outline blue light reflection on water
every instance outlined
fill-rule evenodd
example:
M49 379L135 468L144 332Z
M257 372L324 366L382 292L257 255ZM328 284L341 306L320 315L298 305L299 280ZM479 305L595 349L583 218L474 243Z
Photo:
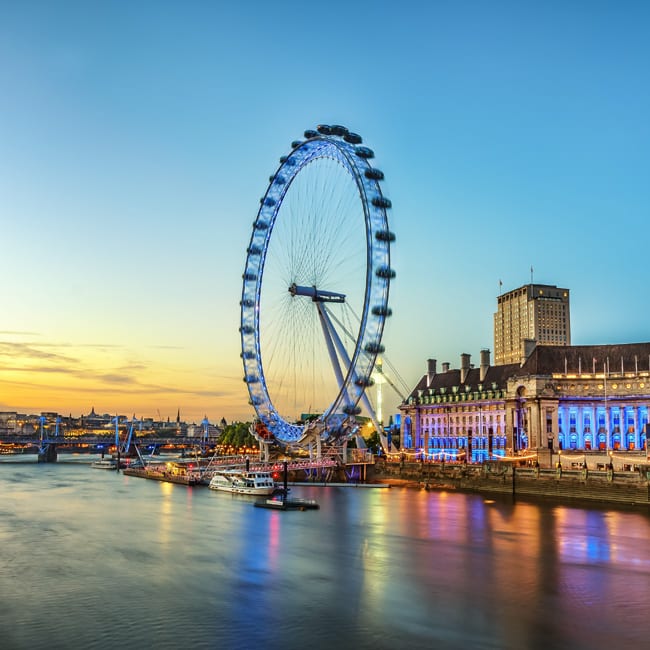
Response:
M644 647L649 629L646 611L650 587L650 518L647 513L487 500L481 496L396 489L294 488L295 494L319 500L320 511L278 512L253 508L251 499L135 478L89 468L78 458L54 465L0 462L0 644L2 648L177 648L324 647L353 648L607 648L629 644Z

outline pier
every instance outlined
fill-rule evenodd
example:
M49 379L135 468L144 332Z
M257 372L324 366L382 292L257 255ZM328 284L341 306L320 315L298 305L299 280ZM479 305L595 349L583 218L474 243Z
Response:
M231 469L242 469L271 473L277 480L285 470L295 475L302 474L307 480L311 477L323 479L339 467L336 460L332 458L326 458L309 460L297 459L284 461L262 462L246 457L239 456L231 457L226 456L183 461L175 460L152 460L144 465L140 464L135 467L130 467L123 470L123 474L156 480L188 485L208 485L216 472Z

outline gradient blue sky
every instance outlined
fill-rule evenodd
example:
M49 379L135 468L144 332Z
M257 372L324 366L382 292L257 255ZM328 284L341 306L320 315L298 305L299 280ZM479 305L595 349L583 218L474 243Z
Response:
M504 292L530 281L531 264L535 281L571 288L573 344L649 341L650 129L650 3L640 1L456 2L214 2L182 1L96 2L0 0L0 410L82 412L91 410L174 418L178 407L185 419L251 419L239 355L239 303L246 245L268 178L293 140L318 123L342 123L363 136L387 177L384 189L393 202L394 264L398 274L391 295L394 315L386 330L387 356L409 385L423 374L428 356L458 365L459 354L493 347L492 320L501 279Z

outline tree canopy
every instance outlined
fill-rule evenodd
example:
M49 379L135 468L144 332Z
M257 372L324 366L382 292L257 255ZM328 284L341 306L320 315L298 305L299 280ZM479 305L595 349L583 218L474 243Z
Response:
M235 448L246 447L257 447L257 442L249 431L251 424L250 422L235 422L225 426L219 438L218 444L231 446Z

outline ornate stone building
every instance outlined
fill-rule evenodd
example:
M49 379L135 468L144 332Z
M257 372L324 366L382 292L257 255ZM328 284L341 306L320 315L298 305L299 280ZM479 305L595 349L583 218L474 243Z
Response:
M647 449L648 410L650 405L650 343L586 346L536 345L521 363L490 366L490 352L482 349L479 368L472 367L469 354L462 354L460 369L450 369L449 364L443 364L440 374L435 360L429 360L427 372L400 407L402 449L429 457L466 458L476 461L528 450L553 449L599 450L604 451Z

